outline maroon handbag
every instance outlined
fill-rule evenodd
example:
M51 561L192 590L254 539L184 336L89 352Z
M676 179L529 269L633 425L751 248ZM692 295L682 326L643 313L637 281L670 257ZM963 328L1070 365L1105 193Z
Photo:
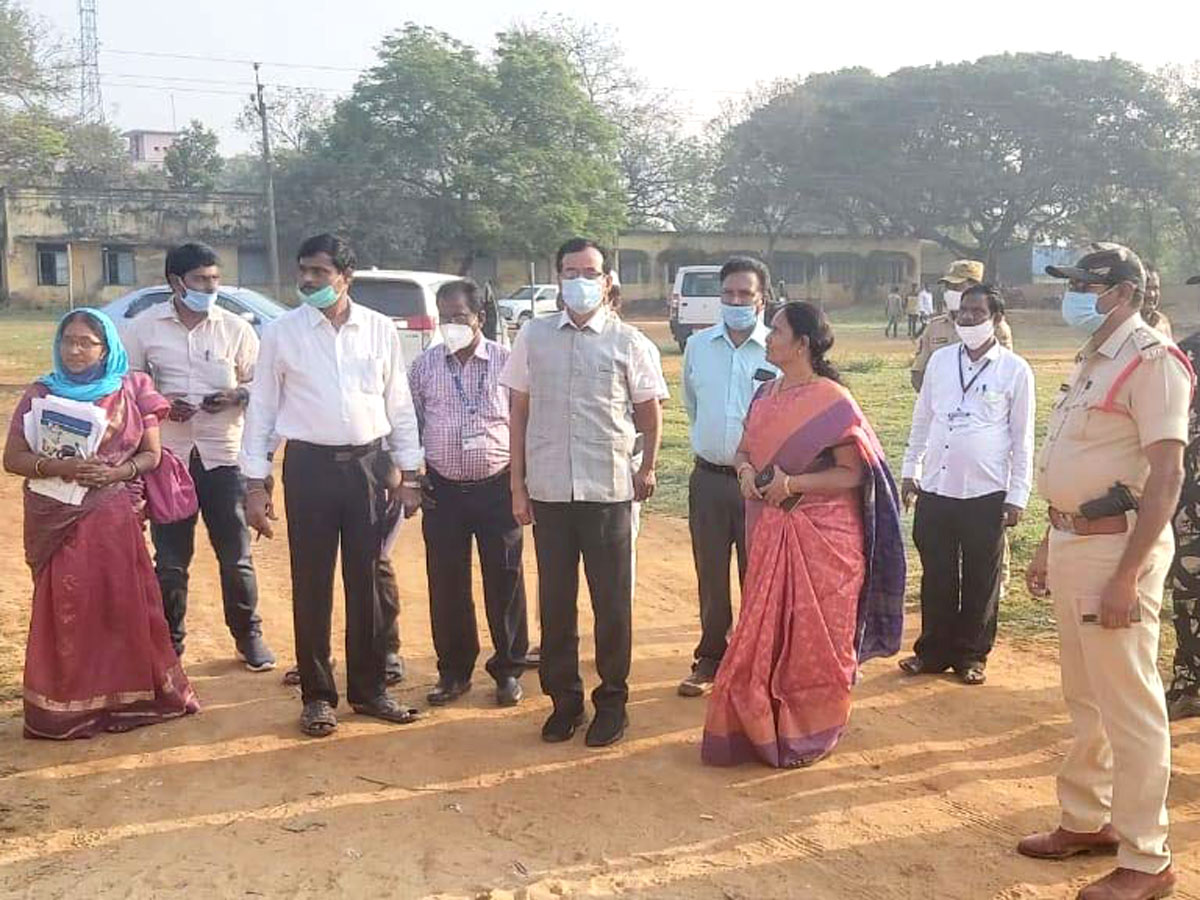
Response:
M194 482L187 468L177 456L164 447L161 452L161 459L158 468L143 474L148 516L152 523L162 525L184 520L196 514L198 510L198 501Z

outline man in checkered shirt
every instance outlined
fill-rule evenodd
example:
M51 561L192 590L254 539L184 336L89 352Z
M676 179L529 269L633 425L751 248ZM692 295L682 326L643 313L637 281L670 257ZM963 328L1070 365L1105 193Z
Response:
M472 592L470 552L474 537L481 565L486 615L494 649L485 667L495 683L498 705L515 706L524 696L519 680L528 647L526 600L522 563L523 531L513 516L509 469L509 390L498 381L510 351L482 335L483 297L475 283L466 279L445 283L436 294L443 343L432 347L415 361L408 376L418 419L427 471L423 521L433 637L438 660L439 681L427 698L432 705L444 705L467 693L480 649Z

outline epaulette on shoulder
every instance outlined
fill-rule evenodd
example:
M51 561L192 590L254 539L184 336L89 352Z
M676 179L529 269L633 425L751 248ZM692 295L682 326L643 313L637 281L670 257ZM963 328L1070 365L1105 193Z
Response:
M1142 360L1152 360L1162 358L1168 353L1168 345L1162 341L1161 334L1149 326L1140 326L1132 332L1132 339Z

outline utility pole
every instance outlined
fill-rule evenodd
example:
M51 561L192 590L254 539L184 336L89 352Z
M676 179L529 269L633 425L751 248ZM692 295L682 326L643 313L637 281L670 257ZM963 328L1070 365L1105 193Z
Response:
M266 106L259 74L260 64L255 61L254 66L255 73L256 93L251 98L254 103L261 122L262 134L262 151L264 171L267 212L268 248L268 262L273 294L273 298L282 303L281 282L279 268L279 252L271 150Z

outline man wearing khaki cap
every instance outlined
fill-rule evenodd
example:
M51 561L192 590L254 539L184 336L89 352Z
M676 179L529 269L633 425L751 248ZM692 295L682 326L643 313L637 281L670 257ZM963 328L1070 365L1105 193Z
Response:
M939 283L945 285L944 300L947 312L931 319L920 335L911 368L911 379L914 390L919 392L924 379L924 374L930 358L936 350L949 346L959 341L954 321L962 295L968 288L983 283L985 267L983 263L975 260L958 260L953 262ZM1010 327L1001 317L996 324L996 340L1004 348L1012 350L1012 336Z
M1023 855L1056 860L1083 853L1116 852L1118 868L1080 891L1081 900L1155 900L1173 891L1166 804L1170 774L1170 734L1157 660L1162 591L1174 551L1170 524L1179 498L1194 378L1189 362L1174 344L1144 323L1139 313L1145 290L1145 270L1139 258L1125 246L1095 243L1073 268L1047 267L1047 274L1070 282L1061 302L1064 321L1088 338L1078 355L1076 368L1054 403L1037 469L1039 491L1049 504L1050 525L1026 574L1031 594L1052 597L1058 625L1063 694L1073 726L1074 738L1057 778L1061 820L1056 830L1027 836L1017 847Z

